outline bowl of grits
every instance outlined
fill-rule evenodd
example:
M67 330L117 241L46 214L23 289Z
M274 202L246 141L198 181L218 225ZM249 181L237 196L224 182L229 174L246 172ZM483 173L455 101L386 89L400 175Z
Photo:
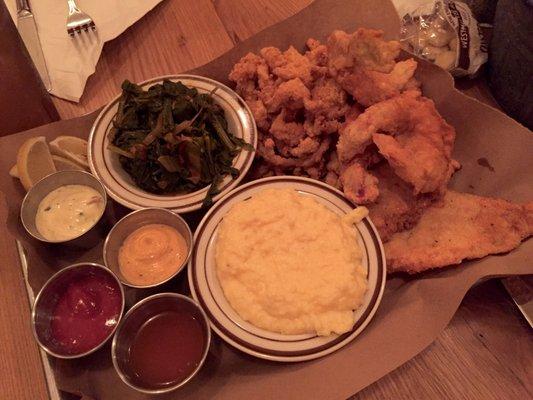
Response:
M82 171L61 171L47 176L35 184L28 192L22 202L20 215L23 226L30 235L41 241L51 243L61 243L75 241L80 243L84 241L89 242L88 238L89 234L100 221L106 208L107 198L104 186L90 173Z
M189 285L193 296L206 311L213 329L229 344L249 354L265 359L287 362L311 360L332 353L356 338L370 322L378 307L383 293L386 277L386 266L382 242L364 207L356 207L334 188L315 180L298 177L281 176L257 180L235 189L217 203L205 216L197 228L188 271Z
M158 208L145 208L130 213L117 222L110 231L104 243L103 252L104 264L115 273L124 285L137 288L145 288L157 286L168 281L178 274L186 265L191 253L193 239L191 230L184 219L170 210Z

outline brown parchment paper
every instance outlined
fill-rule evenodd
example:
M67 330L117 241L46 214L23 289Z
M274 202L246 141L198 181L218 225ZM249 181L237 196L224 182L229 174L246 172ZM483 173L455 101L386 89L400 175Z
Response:
M349 397L410 359L428 346L447 325L468 289L479 280L497 276L533 273L533 240L528 240L512 252L413 277L397 276L389 278L381 306L371 323L355 341L333 354L315 361L293 364L272 363L253 358L231 348L215 336L205 365L198 376L183 389L159 398L169 399L341 399ZM452 187L458 190L521 202L533 199L531 176L533 169L533 135L525 128L502 113L455 91L451 75L428 63L420 62L417 74L422 83L425 95L434 99L440 112L458 130L454 156L464 166L453 178ZM390 39L397 36L399 21L392 4L386 0L348 1L319 0L293 17L265 30L240 44L226 54L193 72L226 82L228 73L235 61L247 52L269 45L285 48L292 44L301 49L308 36L323 40L334 28L352 31L358 27L382 28ZM29 257L29 280L33 289L37 291L53 272L75 261L101 261L101 244L84 250L59 246L46 246L30 239L19 223L19 208L24 192L20 184L8 176L8 170L15 162L17 147L28 137L42 135L50 139L65 134L87 137L97 112L80 118L51 124L0 139L0 187L4 195L7 229L22 241ZM133 391L123 384L113 370L109 344L91 356L73 361L51 360L59 387L70 392L80 392L98 399L141 399L147 397ZM182 275L161 290L187 291L186 276ZM110 224L127 211L114 204L107 210L106 217ZM150 293L130 290L126 293L129 305ZM187 215L190 224L196 224L201 214ZM494 170L481 166L477 161L484 158Z

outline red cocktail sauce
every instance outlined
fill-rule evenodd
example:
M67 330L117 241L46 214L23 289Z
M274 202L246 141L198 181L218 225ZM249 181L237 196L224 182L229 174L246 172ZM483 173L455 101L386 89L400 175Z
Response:
M78 354L86 352L101 344L116 326L122 307L122 299L120 289L117 282L111 277L103 274L92 274L77 280L70 282L59 298L53 313L51 323L51 334L58 347L68 354Z
M197 320L195 316L184 310L182 311L172 311L161 313L150 319L142 325L134 338L129 351L129 362L131 370L136 380L143 386L162 388L174 385L184 380L192 374L201 361L206 344L206 335L201 322Z

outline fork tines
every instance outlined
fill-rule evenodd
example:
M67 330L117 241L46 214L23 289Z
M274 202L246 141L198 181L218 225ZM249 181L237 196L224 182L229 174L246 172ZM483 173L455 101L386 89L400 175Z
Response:
M77 34L81 34L82 31L88 32L90 28L92 31L96 31L96 27L95 23L92 21L89 23L85 24L74 27L71 27L67 29L68 33L71 37L73 37Z

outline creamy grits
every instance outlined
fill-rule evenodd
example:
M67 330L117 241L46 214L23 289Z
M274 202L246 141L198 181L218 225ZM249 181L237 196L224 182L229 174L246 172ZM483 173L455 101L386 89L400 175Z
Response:
M344 333L352 329L355 322L355 311L361 306L367 287L367 274L361 263L363 254L357 243L357 234L353 224L365 217L368 212L362 206L343 218L312 198L298 193L291 189L269 189L255 194L252 198L236 204L225 216L220 225L215 252L217 275L226 298L234 310L245 320L258 327L269 331L287 334L315 333L322 336Z
M83 185L66 185L58 188L49 193L39 204L35 219L36 227L40 234L48 240L55 241L62 241L72 239L79 236L92 228L102 215L104 210L104 201L101 195L94 188Z
M120 272L129 283L140 286L156 284L165 280L171 276L180 268L188 253L187 243L183 237L177 230L170 226L162 224L149 224L138 229L131 233L125 240L119 251L118 259Z

